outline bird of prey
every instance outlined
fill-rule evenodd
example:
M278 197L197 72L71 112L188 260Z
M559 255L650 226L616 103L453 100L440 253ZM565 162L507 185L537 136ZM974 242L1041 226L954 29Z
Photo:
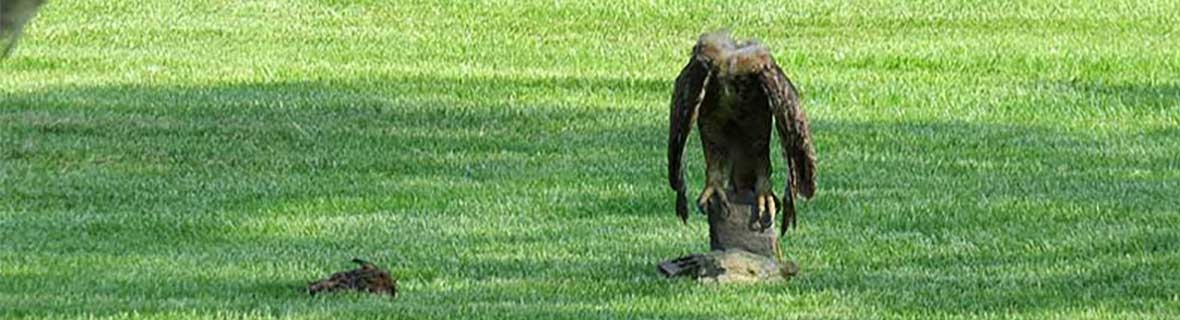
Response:
M706 163L706 184L697 201L698 209L702 211L712 202L728 203L727 185L739 195L754 195L754 203L750 229L763 230L770 227L773 216L780 205L784 209L779 233L784 234L795 221L794 198L796 194L808 198L813 197L816 188L815 173L815 153L811 141L809 125L797 90L773 59L765 46L753 40L737 42L725 31L702 34L692 51L692 56L676 80L671 103L668 167L670 187L677 192L676 213L683 222L687 220L688 210L682 166L684 147L694 121L698 124ZM777 132L789 172L782 204L771 190L770 135L772 123Z
M8 56L15 47L20 37L25 25L34 17L40 7L44 4L45 0L0 0L0 46L4 47L0 53L0 58L4 58Z

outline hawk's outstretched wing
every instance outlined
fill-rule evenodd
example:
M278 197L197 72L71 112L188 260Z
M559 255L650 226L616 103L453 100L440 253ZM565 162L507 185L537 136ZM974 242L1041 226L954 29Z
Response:
M815 165L815 154L810 135L810 130L806 114L800 105L799 96L794 86L777 65L771 63L759 75L768 98L784 156L789 166L789 179L783 197L783 214L780 232L785 234L788 227L795 224L796 217L794 205L794 197L796 193L806 198L811 198L816 190Z
M676 81L671 103L670 124L668 146L668 176L670 185L677 193L676 208L678 217L685 223L687 219L688 210L683 169L683 152L692 124L696 117L697 111L705 93L711 73L710 68L704 63L698 60L694 55L681 72Z
M26 23L33 18L45 0L0 0L0 48L0 59L7 57L12 50L14 49Z

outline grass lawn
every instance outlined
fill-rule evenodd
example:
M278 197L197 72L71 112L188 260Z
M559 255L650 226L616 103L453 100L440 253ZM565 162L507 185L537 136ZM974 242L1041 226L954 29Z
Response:
M533 2L278 0L244 1L50 1L10 59L0 62L0 318L652 318L1043 318L1180 318L1180 1L800 1L778 4L580 1ZM666 186L665 149L671 84L699 33L730 26L737 37L762 39L802 90L820 160L818 198L800 205L799 227L784 240L787 254L801 263L803 275L786 285L711 286L660 278L653 265L661 259L707 249L707 226L698 214L685 227L673 216L674 193ZM395 300L352 293L311 298L301 291L307 281L348 268L355 256L385 265L401 278L402 296ZM695 135L687 151L691 193L702 187L703 166ZM776 160L776 187L783 180L782 160Z

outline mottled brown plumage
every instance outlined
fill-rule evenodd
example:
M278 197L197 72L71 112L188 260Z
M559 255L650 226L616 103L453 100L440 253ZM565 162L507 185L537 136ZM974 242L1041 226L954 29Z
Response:
M39 8L44 4L45 0L0 0L0 47L4 48L0 52L0 59L8 56L10 52L14 49L23 31L24 27L36 14Z
M763 229L769 227L779 202L771 190L770 131L772 126L776 129L789 170L789 178L784 195L784 211L780 228L783 234L795 221L794 195L811 198L815 192L815 154L811 143L809 126L796 89L775 62L766 48L754 41L736 42L725 32L702 34L693 50L693 55L676 80L671 106L668 163L670 185L677 193L676 215L686 221L688 208L682 167L684 147L693 121L697 122L706 160L706 184L696 204L701 209L716 198L726 203L726 186L731 187L739 195L752 194L756 203L754 225Z
M344 290L348 290L366 292L377 294L387 294L393 297L397 296L397 279L390 276L388 272L377 267L371 263L360 259L353 259L354 263L360 264L360 268L344 272L334 273L330 277L314 282L308 283L308 294L315 295L322 292L331 292Z

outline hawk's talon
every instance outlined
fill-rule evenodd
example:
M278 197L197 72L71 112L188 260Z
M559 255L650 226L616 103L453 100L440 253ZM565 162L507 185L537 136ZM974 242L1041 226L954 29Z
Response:
M723 214L726 211L728 200L724 192L720 191L720 188L706 186L698 199L697 206L699 212L704 215L708 214L707 210L712 202L719 201L720 209ZM718 200L713 200L715 196Z
M771 193L764 193L756 196L756 202L752 209L753 213L750 220L750 229L762 232L771 227L773 222L773 216L777 211L778 199Z
M748 224L747 228L752 231L759 231L759 233L761 229L760 222L761 221L760 216L759 205L751 205L751 213Z

